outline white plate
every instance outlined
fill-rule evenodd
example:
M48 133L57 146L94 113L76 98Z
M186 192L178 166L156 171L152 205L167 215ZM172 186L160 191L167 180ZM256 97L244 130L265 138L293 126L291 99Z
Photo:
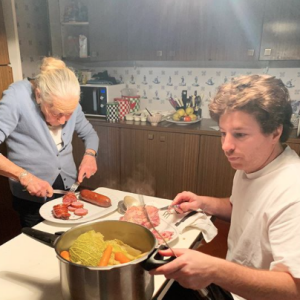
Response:
M81 200L84 204L84 208L88 210L88 214L84 216L80 217L75 215L70 211L71 216L69 220L64 220L55 218L52 213L53 206L62 203L62 197L53 200L46 203L41 207L39 212L42 217L46 220L54 223L67 224L77 224L87 222L95 219L100 218L116 210L119 199L117 195L112 192L114 191L109 191L105 193L105 196L110 197L112 205L108 208L100 207L90 203ZM98 188L94 191L97 192Z
M166 119L167 122L173 123L178 125L183 126L194 124L201 121L203 119L201 118L198 119L193 121L186 122L184 121L175 121L171 119Z

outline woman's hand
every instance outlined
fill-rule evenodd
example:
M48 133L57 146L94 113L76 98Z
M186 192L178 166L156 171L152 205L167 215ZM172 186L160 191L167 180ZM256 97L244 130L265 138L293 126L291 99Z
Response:
M95 174L97 170L96 156L86 155L84 155L80 165L79 167L78 180L80 183L81 181L82 183L84 174L85 174L85 177L89 178Z
M160 274L164 275L168 279L172 279L176 280L179 284L186 288L195 289L193 290L201 289L206 287L213 282L215 272L217 272L218 261L219 259L202 253L194 250L186 249L173 249L177 257L176 259L166 264L155 269L150 271L150 275L156 275ZM166 250L158 252L164 256L172 256L171 250Z
M202 200L201 202L201 197L191 192L184 191L184 192L177 194L177 195L174 199L171 205L177 205L177 206L176 210L180 213L182 213L191 210L196 210L200 208L201 208Z
M53 189L49 183L31 174L28 174L28 175L20 179L20 182L28 192L30 195L44 198L53 196Z

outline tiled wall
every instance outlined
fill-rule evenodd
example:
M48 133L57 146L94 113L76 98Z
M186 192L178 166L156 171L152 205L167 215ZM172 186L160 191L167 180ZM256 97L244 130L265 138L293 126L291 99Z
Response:
M138 93L141 97L141 108L148 108L154 110L173 110L168 101L169 96L180 97L182 90L188 90L188 96L194 94L195 90L203 99L202 107L203 113L203 117L209 117L207 106L210 96L214 95L217 87L233 77L243 74L259 74L266 73L281 78L289 90L292 100L300 100L300 70L297 68L266 68L260 69L238 68L193 68L171 67L93 67L92 72L96 73L107 70L110 76L114 77L121 82L126 83L128 87L137 89ZM23 77L32 77L37 74L41 58L47 55L50 49L49 38L47 4L47 0L15 0L20 47L23 71ZM84 64L76 65L69 63L76 69L87 69L90 67Z
M204 118L209 118L207 103L208 104L210 97L214 95L218 86L236 76L244 74L266 74L273 75L282 79L289 91L292 99L296 100L300 100L300 70L296 68L282 69L273 69L269 68L259 69L242 69L220 68L151 68L147 67L139 68L135 67L129 68L119 68L113 67L105 68L104 67L91 69L92 73L96 73L107 70L110 76L114 77L121 82L126 83L128 87L137 89L138 93L141 97L141 108L146 108L156 110L171 110L173 109L168 100L169 96L180 97L182 90L188 90L188 96L193 95L195 91L202 96L202 110Z

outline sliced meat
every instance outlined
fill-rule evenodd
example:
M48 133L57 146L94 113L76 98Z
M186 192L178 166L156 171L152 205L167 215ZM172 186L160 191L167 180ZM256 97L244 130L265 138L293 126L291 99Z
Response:
M71 203L77 201L77 195L76 197L75 193L70 192L66 194L63 197L63 203Z
M77 209L77 208L70 205L69 207L68 205L68 211L73 212Z
M74 212L75 215L79 216L83 216L87 214L88 212L88 210L83 208L77 208Z
M68 213L68 205L63 203L62 204L58 204L54 206L53 207L52 213L54 217L59 219L68 220L71 215L71 214Z
M76 202L72 202L71 205L72 207L79 208L83 208L84 204L83 203L79 201L74 201Z
M153 228L152 227L148 220L143 207L141 206L131 206L126 212L124 216L120 218L120 220L134 223L139 224L149 229ZM147 211L150 219L153 224L154 228L160 224L160 220L158 212L158 208L157 208L153 206L147 205L146 208Z

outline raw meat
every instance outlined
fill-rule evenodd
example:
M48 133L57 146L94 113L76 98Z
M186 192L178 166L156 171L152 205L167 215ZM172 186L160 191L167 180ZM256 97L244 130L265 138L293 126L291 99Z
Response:
M147 218L145 214L144 208L141 206L133 206L128 209L127 210L124 216L120 218L120 220L134 223L139 224L149 229L153 228L152 227ZM147 205L146 208L147 211L150 219L153 224L154 227L159 226L160 222L160 220L158 212L158 208L157 208L153 206Z

